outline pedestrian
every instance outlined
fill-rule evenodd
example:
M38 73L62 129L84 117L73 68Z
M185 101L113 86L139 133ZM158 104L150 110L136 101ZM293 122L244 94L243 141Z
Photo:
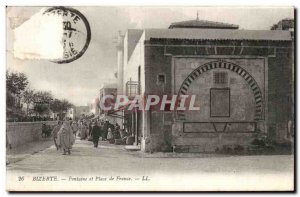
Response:
M43 123L42 126L42 137L45 137L45 139L48 135L47 127L45 123Z
M82 121L80 124L80 129L79 127L80 131L80 140L85 140L86 138L86 127L85 122Z
M120 129L120 125L117 123L115 123L115 128L118 132Z
M91 134L93 143L95 148L99 147L98 146L99 138L101 134L101 129L97 122L94 122L91 130Z
M104 121L100 121L101 135L100 135L102 142L104 137L104 136L103 132L104 134Z
M114 138L116 139L120 139L121 138L120 133L120 125L117 123L116 123L114 128L115 128L113 132Z
M111 128L108 128L107 139L109 142L109 143L113 143L114 138L113 133Z
M89 121L88 128L89 129L88 132L88 136L90 136L92 131L92 127L94 126L94 121Z
M81 122L83 121L79 120L78 119L77 125L78 129L77 130L76 136L80 137L80 132Z
M84 123L85 129L85 139L88 139L89 133L89 121L87 121Z
M75 136L76 138L76 134L78 130L78 126L76 121L73 121L71 125L71 126L73 133Z
M72 145L74 144L75 140L72 129L71 128L70 123L68 119L65 119L64 123L63 124L58 133L58 144L63 150L63 155L66 155L66 153L71 154Z
M108 129L110 124L108 120L106 120L103 126L102 141L106 141L107 139Z
M60 147L58 146L57 141L58 133L61 127L61 123L62 125L61 121L57 121L57 125L55 125L52 131L52 135L56 149L59 150Z

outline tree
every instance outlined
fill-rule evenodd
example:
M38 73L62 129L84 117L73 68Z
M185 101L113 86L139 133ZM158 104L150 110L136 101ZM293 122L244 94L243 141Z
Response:
M69 109L73 107L73 104L68 101L69 100L64 99L60 102L62 102L62 106L61 106L63 111L67 111Z
M35 93L34 96L34 103L44 104L48 104L48 105L53 101L53 97L51 93L52 92L43 91L39 91Z
M33 103L34 101L34 107L33 109L39 116L43 114L51 112L50 111L50 105L53 100L53 97L51 93L46 91L39 91L34 94Z
M51 101L50 108L54 113L58 113L61 118L63 116L61 115L69 109L73 107L73 104L69 102L69 101L65 99L61 100L57 99L54 99L52 103Z
M6 71L6 87L11 93L16 95L20 95L24 89L25 89L28 84L29 83L27 78L25 74L23 73L17 73L11 72Z
M61 109L61 101L58 99L54 99L50 104L50 109L55 113L60 113Z
M35 98L35 94L34 90L27 89L22 93L22 97L25 104L26 102L27 107L26 110L26 114L28 117L29 105L33 103Z
M21 94L24 90L28 84L28 80L25 74L23 73L12 72L6 71L6 91L7 105L11 107L20 107L19 104L20 104ZM18 99L16 102L15 98L19 98Z
M15 100L12 94L9 90L6 90L6 106L11 108L14 107L15 103Z
M43 104L36 104L33 109L38 115L39 117L44 114L47 113L49 113L49 107L47 105Z

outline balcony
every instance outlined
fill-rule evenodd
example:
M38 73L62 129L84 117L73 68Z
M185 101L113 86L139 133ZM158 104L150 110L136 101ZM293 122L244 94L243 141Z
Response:
M140 95L141 93L140 87L140 83L137 81L127 81L126 84L126 95L129 99L133 98L137 95Z

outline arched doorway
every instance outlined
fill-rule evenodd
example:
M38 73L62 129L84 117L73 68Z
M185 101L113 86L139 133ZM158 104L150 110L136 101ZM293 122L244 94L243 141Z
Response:
M203 74L209 71L211 71L215 69L225 69L225 70L233 72L240 76L246 83L252 91L255 103L254 112L254 120L257 121L264 119L263 112L264 107L264 103L262 93L256 81L253 77L253 76L243 68L238 65L231 62L223 61L213 61L200 66L193 70L185 79L181 85L178 92L178 98L180 99L181 95L186 95L188 92L190 87L196 79L200 78ZM177 116L177 120L185 120L185 111L178 111L176 112ZM181 102L179 99L179 103Z

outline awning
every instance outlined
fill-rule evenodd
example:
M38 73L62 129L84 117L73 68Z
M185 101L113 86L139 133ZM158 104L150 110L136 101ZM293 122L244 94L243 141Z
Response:
M95 120L95 119L99 118L99 115L97 115L92 118L91 119L91 120Z
M117 112L119 112L125 110L127 107L128 109L129 104L130 105L134 103L132 102L136 100L132 100L128 102L124 105L118 107L120 108L117 109L109 110L107 114L109 115L114 114Z

